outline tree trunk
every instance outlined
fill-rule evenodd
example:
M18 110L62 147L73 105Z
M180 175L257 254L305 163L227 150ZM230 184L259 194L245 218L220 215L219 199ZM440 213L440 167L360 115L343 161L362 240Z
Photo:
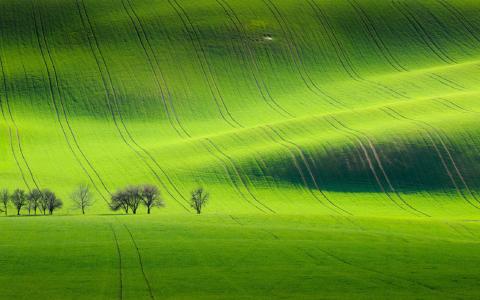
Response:
M82 214L85 215L85 209L86 208L82 207Z
M147 212L149 215L151 211L151 207L149 207L151 206L147 207Z
M20 212L21 208L17 208L17 216L20 216Z

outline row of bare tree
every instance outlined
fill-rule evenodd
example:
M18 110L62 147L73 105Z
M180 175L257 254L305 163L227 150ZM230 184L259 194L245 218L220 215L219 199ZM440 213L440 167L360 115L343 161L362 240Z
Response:
M37 211L44 215L48 214L52 215L56 209L62 208L63 204L62 200L55 195L51 190L47 189L42 190L35 188L28 192L21 189L15 189L12 194L6 189L0 190L0 211L8 215L8 209L11 205L16 209L17 215L21 215L22 210L27 210L28 215L37 215ZM155 185L146 184L144 185L128 186L113 193L109 205L113 211L123 210L127 214L130 212L136 214L139 207L143 205L149 215L153 207L164 207L165 203L161 196L159 189ZM70 197L74 204L75 208L81 210L82 214L95 203L94 197L88 185L80 185L71 195ZM197 214L201 213L209 198L209 194L202 188L198 188L191 192L190 204Z
M140 205L145 206L148 214L150 214L152 207L164 207L165 203L162 198L159 190L155 185L148 185L134 186L128 186L115 192L111 197L110 208L114 211L123 210L127 215L130 211L135 215ZM203 188L198 188L192 192L191 195L190 204L197 214L201 213L202 209L206 204L209 198L209 194L205 192Z
M15 189L12 194L6 189L2 189L0 192L0 196L1 206L0 211L4 212L7 216L9 206L12 205L16 209L17 215L21 214L22 209L26 209L29 215L33 214L36 215L38 211L44 215L48 212L51 216L56 209L62 208L63 204L62 200L57 197L54 192L48 189L40 190L36 188L28 192L21 189Z

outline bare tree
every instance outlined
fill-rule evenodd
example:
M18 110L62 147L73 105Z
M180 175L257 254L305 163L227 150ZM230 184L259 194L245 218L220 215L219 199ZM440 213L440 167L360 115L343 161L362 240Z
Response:
M6 213L5 214L6 217L8 214L8 205L10 200L10 196L8 190L6 189L2 189L0 192L0 200L2 207L3 205L2 212Z
M11 201L17 211L17 215L20 215L20 212L23 207L27 204L27 196L24 190L18 189L16 189L11 196Z
M58 209L62 207L63 205L63 203L61 199L57 198L57 196L51 191L47 189L43 191L43 197L41 197L45 199L47 209L50 215L52 215L55 209Z
M43 196L42 192L38 189L36 188L32 190L31 190L27 197L28 202L28 206L29 216L30 214L30 210L33 209L35 216L37 213L37 209L39 208L40 202Z
M81 185L72 193L71 198L75 204L75 208L82 210L82 214L85 214L85 210L89 207L93 205L95 201L94 201L92 192L90 190L88 185Z
M117 211L121 209L123 209L126 214L130 213L129 212L129 198L126 192L122 190L119 190L112 194L111 199L110 207L113 211Z
M127 193L128 200L128 204L134 214L136 214L138 208L142 201L141 190L138 186L128 186L125 190L126 195Z
M191 192L191 207L194 208L198 215L199 214L200 214L203 208L206 204L208 201L209 197L209 193L205 192L203 188L201 187Z
M164 202L161 198L161 196L159 190L156 186L152 185L143 185L141 188L141 195L143 204L147 207L147 213L150 214L152 206L153 207L161 207L165 206Z
M42 196L39 200L38 205L39 210L44 214L42 215L46 215L46 213L48 209L48 199L46 195L49 193L52 193L47 189L46 189L42 191Z

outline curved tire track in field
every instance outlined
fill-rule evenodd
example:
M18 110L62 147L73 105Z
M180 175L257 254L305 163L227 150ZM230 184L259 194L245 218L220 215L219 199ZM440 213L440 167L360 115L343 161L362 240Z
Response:
M113 235L114 240L118 259L119 280L119 299L122 300L123 298L123 272L122 259L121 252L117 236L112 224L110 223L109 222L109 226Z
M129 0L128 1L130 6L131 14L127 11L136 30L138 37L142 44L143 49L149 61L150 66L155 76L158 77L155 71L155 68L151 56L153 55L153 60L156 64L156 66L160 71L160 66L156 57L152 46L148 38L140 20ZM208 139L206 139L220 155L224 156L231 164L234 167L235 173L242 183L245 188L254 200L269 211L275 212L266 206L256 198L256 197L251 191L240 172L239 173L233 159L218 149L218 146ZM245 199L245 197L235 182L226 162L220 159L218 160L224 165L228 175L232 180L232 184L234 184L237 191L241 196L241 197ZM192 137L189 133L178 120L178 117L173 109L172 111L182 131L187 137ZM208 152L217 159L219 158L206 146L202 143ZM163 91L158 78L157 79L157 84L163 98ZM166 83L162 74L160 76L165 87ZM136 25L133 16L137 19L138 25ZM173 123L171 123L172 127L178 132ZM171 98L169 104L172 106ZM164 102L167 112L166 102ZM193 25L191 22L190 24L193 29ZM182 139L184 137L179 134ZM127 10L127 7L123 7ZM259 208L255 205L257 209Z
M373 40L375 45L380 52L380 55L385 58L385 59L390 65L393 68L399 72L407 71L407 69L394 57L389 49L383 41L376 29L374 23L370 17L358 3L356 0L347 0L354 9L356 13L360 18L362 23L371 39Z
M438 4L439 3L457 19L464 28L471 36L474 39L479 43L480 43L480 37L474 32L479 31L474 29L475 25L474 27L469 20L465 17L463 13L450 2L445 0L437 0Z
M257 62L257 58L247 35L246 30L244 25L234 10L226 0L215 0L222 8L228 18L235 28L236 31L240 34L242 46L241 53L242 60L249 66L249 70L259 92L265 103L274 111L285 117L295 117L278 103L272 96L270 91L266 83L261 75L260 68Z
M327 93L322 89L318 85L311 77L308 73L306 69L301 55L299 52L298 48L293 39L293 34L288 27L288 23L277 7L272 1L268 0L262 0L265 4L270 12L274 17L280 28L286 40L290 56L293 63L305 86L314 94L324 99L333 107L338 108L343 108L346 106L342 102Z
M124 4L124 8L131 19L131 22L134 24L137 35L142 44L143 49L146 56L148 60L152 71L156 77L158 87L163 98L164 97L163 90L159 81L161 79L167 90L167 93L169 93L167 84L162 73L161 74L160 65L149 40L146 32L142 25L141 21L132 5L131 6L130 0L126 0L129 2L129 9ZM207 146L202 143L202 144L209 153L225 165L224 168L228 175L230 177L235 188L241 197L245 199L245 197L239 188L236 184L226 162L218 158ZM174 110L172 110L174 115L177 122L180 127L183 134L190 138L191 136L187 130L183 126L180 122ZM179 133L180 138L185 139L185 138L175 126L175 124L171 122L172 127ZM160 78L159 80L158 76L155 71L155 67L152 61L155 60L156 66L159 70L160 74ZM165 110L168 112L167 104L164 99ZM236 173L243 183L243 179L237 171ZM249 192L252 196L254 200L258 202L255 196ZM169 100L170 100L169 104L173 107L170 97ZM214 145L214 142L210 140L210 144ZM214 149L218 151L218 147L214 146ZM249 191L249 187L245 186L248 191ZM137 20L138 24L136 24L135 19ZM233 160L231 164L234 164ZM219 153L222 155L224 153ZM128 9L131 11L130 13ZM259 208L255 206L257 209Z
M378 33L371 18L363 9L356 0L348 0L349 2L361 19L363 24L372 40L373 40L375 45L380 52L381 56L396 70L400 72L409 71L406 67L399 63L399 62L391 52L387 45L383 41L383 40ZM438 74L434 73L430 73L429 77L435 80L441 84L449 87L453 89L461 91L465 90L465 88L457 83L450 80ZM437 20L438 24L441 22Z
M244 188L251 197L256 203L255 207L258 208L263 207L259 210L265 212L265 209L271 213L276 213L275 211L266 205L257 198L253 193L249 187L247 180L242 174L240 168L230 156L224 152L214 143L208 138L203 139L208 143L221 155L229 162L233 169L235 174L240 180ZM235 186L237 190L240 191L238 186L233 179L232 181ZM227 163L224 162L224 163L228 170Z
M458 186L448 166L447 161L449 161L453 167L455 173L463 186L469 195L478 203L480 203L480 201L475 195L467 183L452 155L445 142L442 137L442 132L438 129L432 125L426 122L407 117L390 107L386 107L385 109L389 110L397 116L403 119L411 122L420 126L424 131L427 135L431 141L438 155L441 160L442 164L460 196L472 206L480 210L480 207L472 202L468 198L464 193ZM430 128L435 134L442 147L447 155L447 159L444 158L435 142L435 139L427 128Z
M369 80L364 78L358 73L351 60L348 54L340 40L335 32L335 30L324 11L318 4L315 0L306 0L309 5L316 16L319 24L325 32L330 43L334 49L335 53L343 68L351 79L360 83L367 84L374 87L378 88L389 94L406 99L411 98L406 95L387 86L380 83ZM383 51L383 48L380 49Z
M427 217L431 217L426 212L421 211L414 207L406 201L394 187L385 169L384 168L379 155L377 151L371 138L366 134L358 130L349 127L333 116L331 117L334 121L360 140L359 136L363 136L366 141L376 163L381 172L386 183L390 191L395 194L397 198L401 201L401 203L410 209L410 212L416 214L420 214Z
M238 185L235 180L235 176L231 172L227 162L219 156L214 153L208 146L202 143L202 144L207 151L218 161L219 161L228 176L228 177L232 186L239 195L244 200L249 204L256 208L258 210L264 213L267 213L264 209L259 206L247 198Z
M186 130L181 122L173 104L170 91L166 83L165 78L160 65L159 60L156 54L145 29L139 16L136 12L130 0L122 0L122 5L130 20L135 30L138 40L139 40L148 63L151 70L154 75L156 85L159 91L167 118L171 126L181 138L183 134L190 138L189 134Z
M305 151L297 144L283 137L276 129L269 125L259 127L264 130L267 135L276 143L282 146L287 150L290 155L295 166L298 171L305 186L315 199L326 208L331 210L339 214L343 214L352 215L352 213L340 207L331 200L327 196L320 187L316 180L312 170L308 161L306 157ZM297 152L301 159L302 163L303 163L314 186L316 190L321 194L321 198L316 195L312 189L307 187L309 186L306 177L301 168L294 153ZM278 142L269 134L272 133L280 139L280 142ZM267 127L269 131L266 130Z
M386 189L383 184L377 172L370 156L366 147L361 139L356 135L346 129L340 124L332 116L332 121L328 117L323 118L336 130L345 134L354 144L358 144L371 172L374 177L375 181L382 192L390 201L403 211L408 211L395 200Z
M430 36L426 30L411 11L409 7L405 2L401 2L394 0L392 0L392 3L397 10L401 13L424 43L430 50L435 56L447 64L453 64L458 63L453 59L444 51L442 49Z
M126 224L123 224L123 225L128 233L134 246L136 250L139 262L141 269L142 275L143 277L149 293L150 298L153 300L155 299L150 283L147 276L146 275L144 268L143 260L138 246L136 242L132 233Z
M200 34L192 22L189 16L181 5L175 0L167 0L170 5L178 16L184 27L185 31L188 35L201 68L205 81L214 100L218 110L222 118L227 123L234 128L243 127L233 116L230 112L224 100L217 83L213 72L208 60L207 55L202 44Z
M103 200L108 203L108 201L98 187L85 166L75 151L76 148L87 164L94 173L106 192L110 195L110 192L103 180L86 156L79 144L74 131L69 122L67 113L63 101L63 97L59 83L59 78L47 41L44 30L44 25L41 13L36 11L35 3L32 3L33 20L34 20L36 39L48 78L48 86L50 95L50 99L54 107L57 121L61 129L66 142L75 159L89 179L92 184ZM71 143L65 126L62 121L62 116L63 116L69 132L74 142L75 147ZM57 91L59 98L57 101L55 90ZM57 102L60 102L61 111Z
M176 193L183 199L185 203L188 201L178 189L166 172L158 163L154 157L144 148L138 144L131 134L123 119L121 111L118 104L117 93L114 87L113 80L108 67L89 16L87 9L83 0L76 0L77 8L83 26L87 33L88 42L99 72L105 92L106 101L117 131L125 145L139 158L152 173L157 180L171 197L176 202L186 211L190 211L184 204L176 198L166 184L141 152L145 154L161 172Z
M421 287L427 289L432 292L440 293L435 287L422 283L418 281L390 274L374 269L357 265L326 250L321 248L315 248L324 254L324 255L333 259L336 261L349 266L356 269L361 270L383 276L389 278L402 281L408 282ZM307 256L316 261L319 260L308 252L304 252Z
M26 159L22 149L20 136L19 131L12 113L11 108L9 102L9 97L8 92L7 79L3 61L2 55L0 52L0 67L3 79L2 83L4 90L4 97L9 117L13 124L16 132L17 144L21 153L22 158L32 179L34 180L33 174ZM3 106L2 98L0 94L0 109L2 113L3 119L4 119L8 129L10 149L14 158L16 164L25 185L30 192L31 189L30 185L28 182L24 171L20 163L14 148L13 142L12 129L10 123L7 119ZM35 181L33 181L35 186L38 188L38 186Z

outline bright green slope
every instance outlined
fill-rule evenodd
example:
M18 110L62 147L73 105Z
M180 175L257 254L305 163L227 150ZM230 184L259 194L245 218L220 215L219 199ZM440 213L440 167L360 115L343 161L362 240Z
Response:
M464 220L478 220L480 205L480 88L480 2L472 0L375 1L371 0L246 0L100 0L0 0L1 109L0 126L0 182L2 187L53 188L66 202L61 214L77 214L67 197L78 183L89 183L95 190L98 201L90 213L108 213L108 195L122 185L149 182L160 185L168 206L153 217L119 218L1 219L5 232L0 251L10 253L0 265L8 270L0 276L0 286L12 285L7 298L14 296L23 281L45 283L24 293L28 297L57 291L45 281L65 280L58 295L115 297L118 267L109 221L118 237L125 266L125 299L146 291L143 280L126 279L138 275L138 257L121 222L131 226L144 258L146 274L156 295L194 297L268 296L272 292L294 298L322 294L327 297L361 296L436 297L448 291L454 296L476 298L478 291L472 282L478 279L478 225ZM204 185L213 195L205 220L191 219L187 201L190 189ZM47 265L54 256L45 249L62 245L59 264ZM11 262L32 267L20 275ZM243 227L231 221L229 213L244 218ZM93 270L102 281L87 283ZM198 275L202 284L197 292L192 282ZM79 288L80 284L92 284L91 292ZM23 242L13 242L21 233Z

